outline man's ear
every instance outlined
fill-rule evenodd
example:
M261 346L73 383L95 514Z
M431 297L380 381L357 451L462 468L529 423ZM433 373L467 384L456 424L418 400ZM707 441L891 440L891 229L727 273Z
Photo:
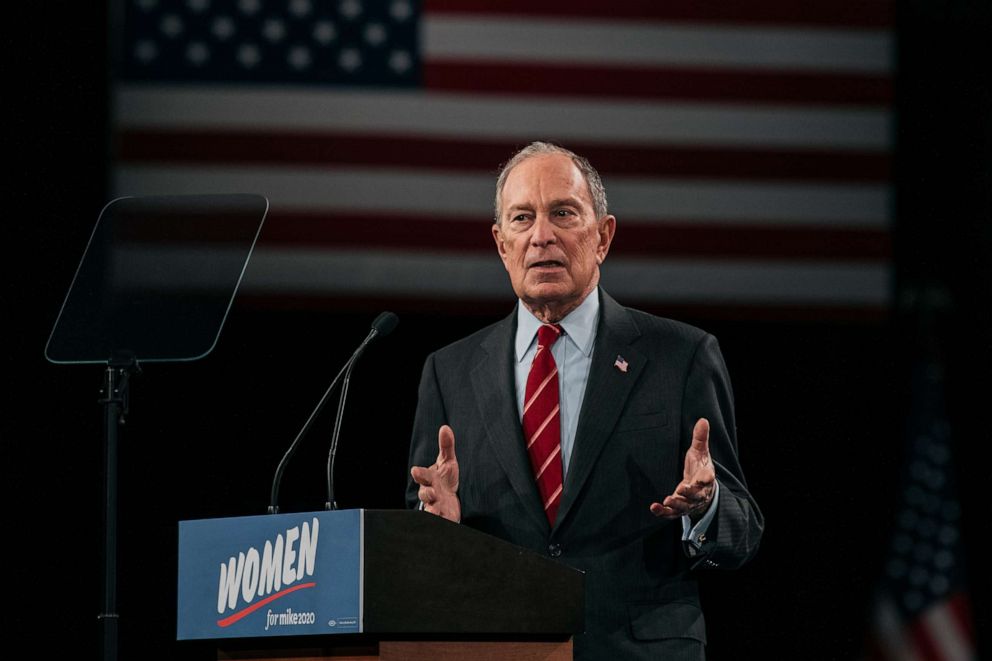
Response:
M597 229L599 240L597 247L597 263L602 264L605 260L614 236L616 228L616 218L612 215L607 215L598 221L599 225Z
M506 250L499 223L494 223L492 226L492 234L499 254L502 260L505 262L506 256Z

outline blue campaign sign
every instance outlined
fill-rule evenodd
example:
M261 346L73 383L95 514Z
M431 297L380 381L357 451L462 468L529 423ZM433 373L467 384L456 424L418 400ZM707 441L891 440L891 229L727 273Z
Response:
M177 636L179 640L362 632L362 581L364 509L184 521L179 523L178 611Z

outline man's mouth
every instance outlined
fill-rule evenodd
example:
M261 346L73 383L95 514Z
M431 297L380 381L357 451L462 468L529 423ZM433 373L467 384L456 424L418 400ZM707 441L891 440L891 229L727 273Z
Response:
M565 265L561 262L556 260L545 260L530 264L530 268L549 268L562 267Z

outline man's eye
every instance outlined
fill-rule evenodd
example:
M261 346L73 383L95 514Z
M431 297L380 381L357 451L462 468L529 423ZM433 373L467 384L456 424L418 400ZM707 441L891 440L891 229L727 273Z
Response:
M511 219L514 221L526 221L528 218L528 216L524 214L520 214L515 216Z
M560 209L556 210L555 215L562 217L573 215L573 212L569 209Z

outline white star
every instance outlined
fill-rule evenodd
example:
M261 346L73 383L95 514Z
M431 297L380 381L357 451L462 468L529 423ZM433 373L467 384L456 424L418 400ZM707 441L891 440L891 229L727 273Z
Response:
M227 16L218 16L213 21L211 31L220 41L225 41L231 37L235 31L235 25L233 20Z
M149 40L142 40L136 43L134 53L135 56L141 63L146 64L157 57L158 51L156 44Z
M242 13L250 15L257 13L261 7L260 0L239 0L238 5L239 8Z
M341 68L350 73L361 67L362 63L361 53L357 49L347 48L341 51L338 59L338 63Z
M157 0L137 0L135 4L137 5L139 9L146 12L153 9L157 6Z
M297 17L303 17L311 13L312 7L310 0L291 0L289 7L290 13Z
M339 9L340 13L347 19L355 19L362 11L362 6L360 0L343 0L340 2Z
M210 55L209 50L206 45L201 42L191 42L186 49L186 58L195 66L200 66L208 60Z
M364 31L364 38L371 46L379 46L386 40L387 36L385 28L380 23L372 22L367 25Z
M237 53L237 58L240 64L245 68L249 69L254 67L261 61L261 55L257 46L253 44L245 44L240 46Z
M930 590L936 595L941 595L945 593L949 586L949 582L946 577L938 575L933 577L930 582Z
M265 37L272 42L277 42L282 40L285 36L286 30L284 22L278 19L267 19L264 23L262 31Z
M410 17L412 13L411 6L407 0L395 0L390 7L390 14L394 20L400 22L404 21Z
M935 555L933 561L935 567L939 570L946 570L953 566L954 562L954 557L952 553L946 550L940 550Z
M394 51L390 54L388 63L391 69L398 74L401 74L409 70L412 65L411 55L406 51L400 50L398 51Z
M337 32L333 23L329 21L323 20L315 23L313 30L313 38L322 45L326 45L333 41L337 36Z
M210 3L209 0L187 0L186 4L188 8L192 11L196 13L200 13L208 8Z
M184 27L181 18L174 14L168 14L162 17L160 24L160 29L167 37L174 38L183 32Z
M303 46L296 46L291 48L287 57L288 61L292 67L298 70L301 70L309 67L312 61L309 49Z

